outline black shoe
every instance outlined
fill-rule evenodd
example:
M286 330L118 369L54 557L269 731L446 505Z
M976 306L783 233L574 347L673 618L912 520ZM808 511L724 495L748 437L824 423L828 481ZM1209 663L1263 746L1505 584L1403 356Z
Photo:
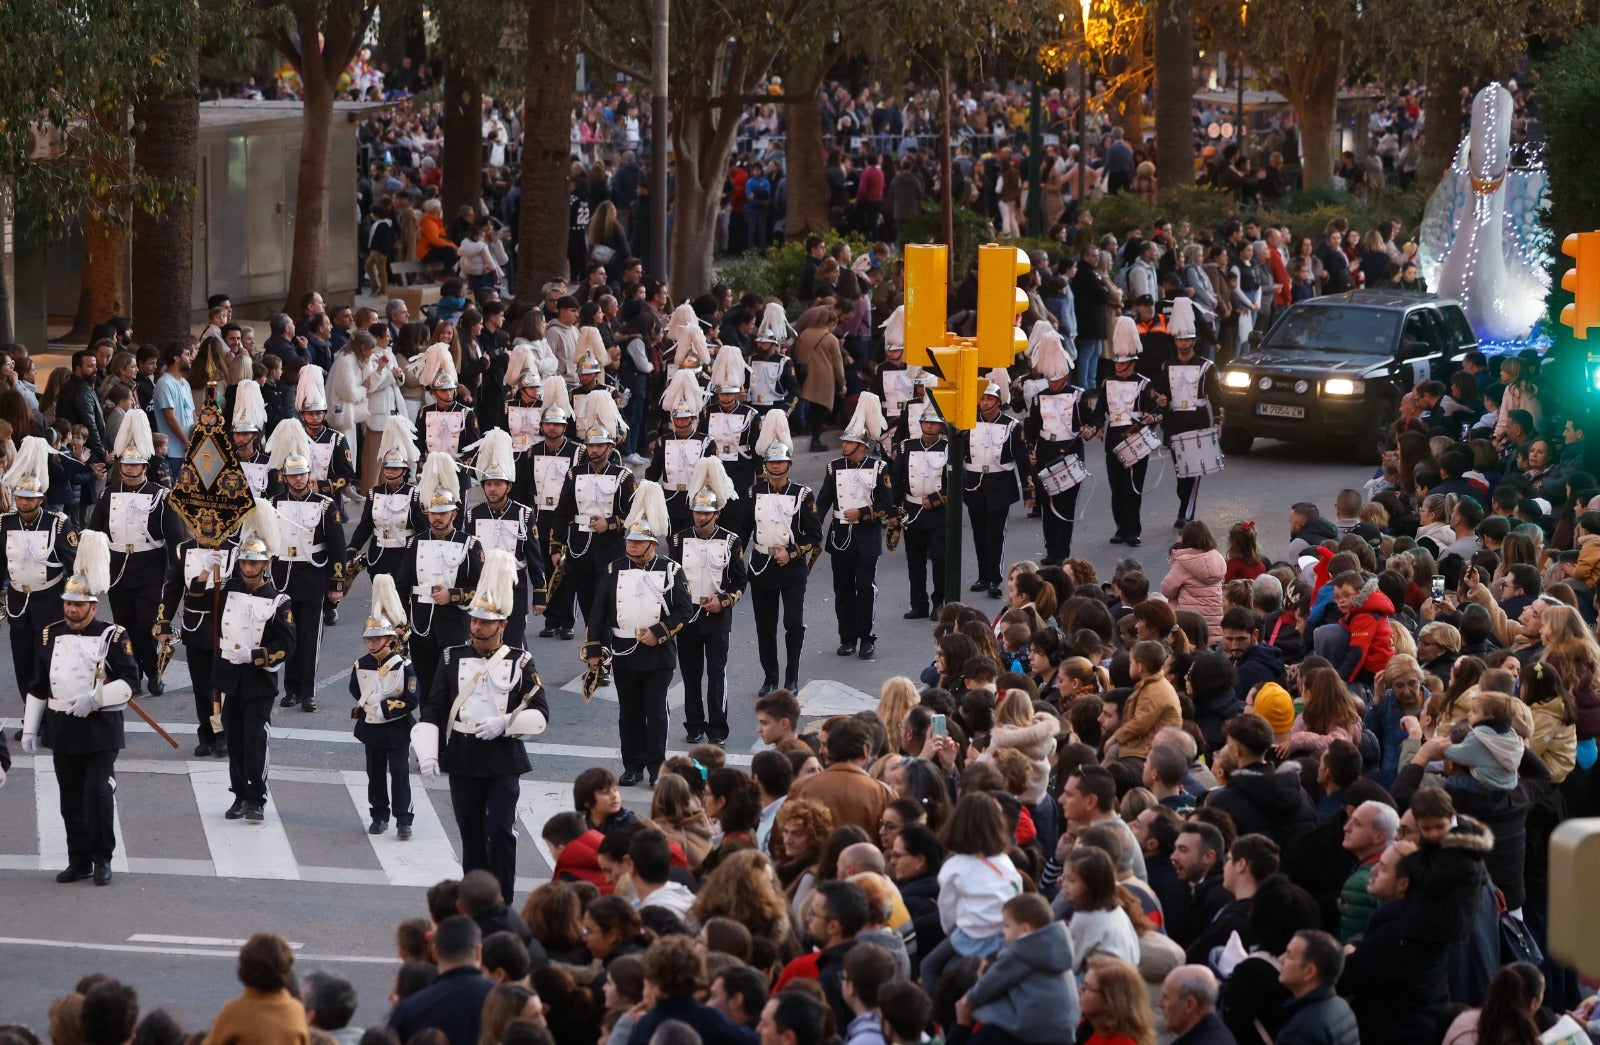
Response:
M1004 594L1001 586L997 584L990 586L987 591L988 597L996 599L1002 598Z
M651 773L648 778L648 787L653 790L657 785L658 779L658 775L655 773Z
M112 879L113 872L109 862L99 862L94 865L93 872L93 882L95 886L104 886L109 885Z
M247 821L254 822L260 822L264 821L264 803L247 803L244 812L244 817Z
M213 744L209 742L201 741L195 748L193 753L195 757L208 757L212 755L213 751Z
M235 820L243 818L246 809L249 804L244 799L240 798L235 801L224 814L226 819Z
M727 740L727 736L714 736L708 735L707 742L718 747L726 748Z
M1042 518L1042 508L1036 505L1036 506L1028 511L1027 518L1033 519Z
M300 703L301 697L295 694L285 694L280 701L280 707L288 708L297 706Z
M211 752L212 756L216 758L228 758L228 746L225 739L215 743Z
M708 739L707 733L703 731L691 732L686 735L686 742L691 745L705 744Z
M410 824L402 824L397 827L397 838L400 840L407 840L411 839L414 830Z
M1127 545L1131 547L1138 547L1142 545L1142 538L1135 536L1126 538Z
M1129 540L1120 533L1116 533L1109 539L1109 543L1114 544L1125 544Z
M930 616L928 610L921 610L914 608L903 614L903 619L909 620L926 619Z
M769 676L764 679L764 681L758 692L758 696L764 696L778 688L777 680Z
M866 640L861 643L859 651L857 655L860 660L872 660L875 656L875 642L871 640Z
M159 696L163 694L165 690L164 683L152 679L147 681L147 690L150 696Z
M797 678L792 678L786 681L784 688L788 689L793 694L798 695L801 687Z
M559 635L562 640L570 640L574 639L574 629L570 627L560 629Z
M836 650L837 655L843 657L848 657L856 653L857 644L855 640L848 640L841 643Z
M986 590L989 586L989 582L985 580L976 580L969 587L969 592L980 592Z
M381 835L387 831L389 823L387 819L373 819L369 826L368 831L370 835Z
M314 697L305 697L300 704L300 709L304 712L313 713L319 708Z
M813 437L810 442L809 449L812 452L825 452L829 449L824 442L819 438Z
M1180 517L1174 521L1173 528L1180 530L1187 524L1185 520Z
M326 606L323 612L323 623L325 627L331 627L336 625L338 621L338 611L336 606Z
M644 770L634 769L625 771L618 780L619 785L623 787L630 787L639 785L645 778Z
M19 727L15 732L13 736L13 740L20 742L23 736L23 730Z
M71 864L55 876L56 883L67 884L72 883L89 878L95 872L93 867L89 862Z
M546 626L538 632L538 637L545 638L553 638L558 634L557 629L553 626Z

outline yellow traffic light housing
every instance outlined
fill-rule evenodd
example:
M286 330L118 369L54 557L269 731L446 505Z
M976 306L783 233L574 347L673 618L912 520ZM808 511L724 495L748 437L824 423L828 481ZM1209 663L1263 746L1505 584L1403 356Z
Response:
M1032 265L1027 253L1019 248L990 244L979 247L978 266L978 296L976 326L977 365L984 370L1011 367L1018 353L1026 349L1027 337L1017 325L1017 317L1028 308L1028 296L1018 285L1018 278L1031 271Z
M905 246L905 296L904 307L905 360L908 365L926 368L930 365L929 348L946 344L948 287L948 247L941 244L915 244Z
M1565 237L1561 251L1574 260L1573 267L1562 275L1561 287L1573 295L1573 302L1563 307L1560 317L1562 323L1571 327L1575 338L1586 340L1589 328L1600 326L1600 231L1572 233Z
M969 343L931 349L928 369L939 377L940 385L927 391L939 415L957 431L971 430L976 422L980 382L977 360L978 350Z

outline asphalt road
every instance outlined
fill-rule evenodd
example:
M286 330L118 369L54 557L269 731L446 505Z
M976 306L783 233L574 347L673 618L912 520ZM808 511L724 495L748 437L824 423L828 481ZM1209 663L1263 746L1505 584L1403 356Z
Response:
M142 701L184 744L175 752L130 715L129 744L119 763L117 877L109 888L55 885L52 875L64 865L64 842L49 765L19 756L0 798L0 894L6 897L0 952L8 989L0 992L0 1023L20 1021L43 1031L50 1002L88 971L102 970L136 985L145 1007L166 1006L189 1029L202 1028L239 987L233 976L237 945L254 931L273 930L295 943L299 970L328 967L356 983L363 1026L382 1021L395 969L394 926L405 917L425 916L425 884L459 873L455 827L444 782L417 787L417 836L408 843L369 835L360 747L351 736L346 689L349 668L361 651L360 625L369 597L363 580L336 626L325 631L319 661L319 712L275 711L271 755L272 802L264 825L224 821L219 813L229 802L225 761L194 759L191 692L181 653L169 669L167 694ZM517 904L551 871L537 833L547 816L570 807L570 781L582 768L602 763L617 771L615 705L604 691L586 705L578 692L580 642L533 638L531 646L550 695L551 727L529 746L535 769L523 782ZM802 701L807 716L874 706L881 681L895 674L917 675L932 656L928 621L903 621L907 606L904 555L896 552L879 565L876 661L837 657L829 563L818 562L810 583ZM1250 456L1230 458L1225 472L1203 481L1199 514L1221 537L1233 520L1255 519L1268 554L1283 553L1289 504L1306 499L1330 508L1339 488L1358 485L1371 472L1344 459L1342 448L1258 441ZM1123 554L1141 558L1154 582L1162 576L1177 499L1169 463L1146 493L1144 547L1133 551L1111 544L1109 501L1103 481L1089 497L1072 550L1106 573ZM737 607L728 676L732 761L743 764L754 741L753 699L762 679L750 609ZM1043 546L1038 524L1017 505L1011 517L1004 559L1038 558ZM801 452L794 476L815 488L828 457ZM9 736L21 704L13 690L0 704ZM0 680L14 678L8 643L0 643ZM669 749L683 748L681 720L675 713ZM648 791L633 789L628 804L647 810ZM965 547L963 579L975 577L971 548ZM1098 446L1090 469L1104 475Z

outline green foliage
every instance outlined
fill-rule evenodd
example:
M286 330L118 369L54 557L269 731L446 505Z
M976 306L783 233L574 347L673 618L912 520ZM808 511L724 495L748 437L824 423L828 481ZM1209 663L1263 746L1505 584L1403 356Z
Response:
M1157 206L1151 207L1127 192L1095 201L1091 206L1097 235L1111 233L1120 239L1127 228L1136 226L1148 231L1158 216L1188 223L1192 230L1215 228L1229 218L1252 215L1265 222L1288 225L1295 235L1319 236L1330 221L1341 217L1362 232L1391 217L1400 222L1402 237L1419 225L1432 185L1403 190L1383 190L1364 199L1331 189L1291 192L1271 206L1253 209L1241 208L1229 194L1196 185L1164 191Z
M748 291L767 297L781 298L795 315L812 303L797 301L799 282L807 259L803 241L792 241L772 247L762 254L752 252L718 261L714 275L716 281L725 283L742 293ZM827 237L830 246L841 240L849 244L854 258L859 258L870 252L873 242L853 232L841 236L832 234Z

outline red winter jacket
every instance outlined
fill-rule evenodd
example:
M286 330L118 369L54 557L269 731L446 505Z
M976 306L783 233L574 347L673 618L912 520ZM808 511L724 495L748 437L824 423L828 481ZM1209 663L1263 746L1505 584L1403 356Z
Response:
M1338 666L1341 678L1348 682L1355 681L1359 675L1369 680L1382 673L1394 653L1393 638L1388 622L1395 612L1392 602L1377 587L1375 578L1367 581L1352 602L1350 609L1339 622L1350 633L1349 650Z

